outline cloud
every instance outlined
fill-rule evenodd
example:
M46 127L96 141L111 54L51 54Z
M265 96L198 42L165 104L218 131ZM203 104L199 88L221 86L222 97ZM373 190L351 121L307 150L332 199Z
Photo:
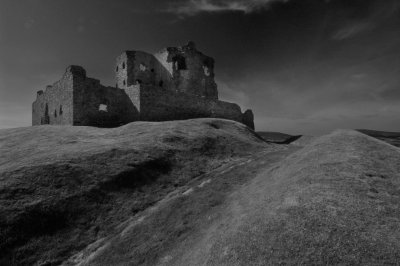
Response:
M187 0L189 1L175 3L171 5L168 11L180 15L185 15L192 16L201 13L233 12L237 12L250 13L262 9L267 8L270 3L275 2L286 2L290 0Z
M383 24L390 18L397 15L400 9L400 1L396 0L388 0L384 1L375 1L368 3L369 11L363 18L357 20L351 19L345 20L336 31L332 36L332 40L342 40L354 37L355 36L375 29Z
M342 40L350 38L367 31L371 30L376 27L373 23L365 22L358 22L354 23L350 23L337 31L332 37L335 40Z

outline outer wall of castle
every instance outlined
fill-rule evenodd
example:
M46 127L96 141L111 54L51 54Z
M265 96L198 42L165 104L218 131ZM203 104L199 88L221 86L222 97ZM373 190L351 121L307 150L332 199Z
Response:
M67 70L63 77L58 81L51 86L47 86L46 91L37 91L37 98L35 102L33 102L32 109L32 124L35 125L48 124L69 125L73 125L73 114L74 110L73 105L73 73Z
M249 109L243 115L240 108L237 104L218 101L218 93L214 79L214 60L195 50L193 44L177 48L167 48L154 56L144 52L127 51L117 58L116 71L116 87L107 87L100 84L99 80L86 77L86 71L80 66L69 66L61 80L37 94L37 98L32 107L32 125L48 124L93 126L102 127L115 127L135 121L161 121L208 117L223 118L238 121L254 129L253 114Z
M73 99L74 113L73 117L74 125L80 125L102 127L115 127L129 123L138 120L139 116L139 112L129 98L124 90L111 87L106 87L100 84L99 80L86 77L87 76L77 75L74 80L74 95Z
M205 98L197 97L193 97L184 93L169 93L159 87L151 88L143 87L140 94L141 110L140 119L146 121L154 121L177 120L196 118L208 117L223 118L242 122L242 114L240 108L237 104L230 103L217 100L212 100Z

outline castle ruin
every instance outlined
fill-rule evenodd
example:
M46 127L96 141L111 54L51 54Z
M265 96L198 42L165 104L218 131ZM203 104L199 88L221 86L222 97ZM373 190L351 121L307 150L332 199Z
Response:
M115 87L108 87L101 85L99 80L87 77L85 70L79 66L69 66L61 79L44 90L37 91L37 97L32 106L32 125L43 125L43 124L106 127L117 127L135 121L161 121L211 117L228 119L240 122L254 129L253 114L251 110L242 113L240 107L236 104L218 100L218 94L217 85L214 80L214 59L203 54L197 50L193 42L189 42L186 46L178 47L169 47L153 55L145 52L137 51L126 51L117 58L115 69L116 83Z

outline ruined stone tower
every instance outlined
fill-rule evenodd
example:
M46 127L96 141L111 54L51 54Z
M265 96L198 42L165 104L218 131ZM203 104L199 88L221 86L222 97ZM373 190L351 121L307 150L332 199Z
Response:
M62 79L51 86L47 87L45 91L39 91L36 100L33 104L32 125L48 124L58 124L81 125L104 127L112 127L122 125L134 121L160 121L207 117L215 117L235 120L254 128L253 117L251 110L247 110L243 115L238 104L219 101L218 96L217 86L214 80L214 60L198 51L192 41L181 47L169 47L153 55L142 51L126 51L117 57L115 69L116 82L115 87L106 87L100 84L99 80L87 77L86 72L82 67L76 66L68 67Z
M133 85L140 85L138 84L160 87L168 91L174 92L185 93L189 95L211 99L218 99L217 85L214 80L214 60L198 51L197 51L193 42L189 42L188 45L180 47L170 47L162 50L154 55L144 52L136 51L126 51L117 58L116 67L116 86L119 88L127 88Z

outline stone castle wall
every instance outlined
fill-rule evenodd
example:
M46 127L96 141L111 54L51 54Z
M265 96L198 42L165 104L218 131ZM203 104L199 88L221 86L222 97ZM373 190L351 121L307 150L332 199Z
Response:
M127 51L118 57L115 68L116 82L116 87L108 87L101 85L99 80L87 77L86 72L81 66L69 66L61 80L52 85L47 87L45 91L39 91L36 100L32 106L32 125L46 124L79 125L103 127L114 127L138 120L147 121L159 121L209 117L230 119L241 122L254 129L253 114L249 109L243 115L240 108L237 104L219 101L217 88L214 78L214 60L196 50L193 42L185 46L168 48L154 55L138 51Z
M139 84L144 85L149 85L157 87L161 87L168 91L185 93L197 97L203 97L211 99L218 99L218 95L217 86L214 80L214 60L198 51L196 49L193 43L189 43L188 45L180 47L173 47L167 48L153 55L145 52L137 51L126 51L116 59L116 86L119 88L126 88L130 86Z
M218 99L218 95L217 86L214 80L214 59L203 54L197 50L193 42L189 42L187 45L180 47L169 47L159 52L154 55L161 64L171 74L176 92L186 93L190 95L212 99Z
M128 58L127 53L124 53L117 57L117 62L115 67L116 87L117 88L125 88L127 85L127 64Z
M87 77L86 72L82 67L76 66L69 66L61 80L52 85L47 87L45 91L38 91L37 98L32 107L32 125L52 124L65 125L79 125L103 127L116 127L139 119L139 113L134 105L124 90L119 89L112 87L108 87L101 85L99 80Z
M194 118L210 117L230 119L235 121L242 122L242 113L240 107L236 104L215 100L192 96L184 93L171 93L158 87L142 87L140 91L140 100L141 106L140 119L146 121L155 121L178 120Z
M62 78L51 86L46 87L45 91L37 91L37 99L33 102L32 109L32 125L52 124L67 125L73 125L73 80L74 74L70 71L69 67Z
M136 85L132 85L127 87L123 89L125 93L129 99L130 102L134 105L136 109L139 113L140 115L141 109L141 103L140 99L141 91L141 87L144 85L137 84Z
M79 125L103 127L114 127L119 126L138 120L139 115L138 111L124 90L112 87L108 87L101 85L99 80L86 77L83 67L79 70L76 70L76 73L74 77L74 95L73 99L74 113L73 125Z
M126 51L117 58L116 67L116 81L117 87L123 89L137 85L148 85L161 87L167 90L174 91L174 85L172 81L172 76L158 60L152 55L148 53L137 51Z

